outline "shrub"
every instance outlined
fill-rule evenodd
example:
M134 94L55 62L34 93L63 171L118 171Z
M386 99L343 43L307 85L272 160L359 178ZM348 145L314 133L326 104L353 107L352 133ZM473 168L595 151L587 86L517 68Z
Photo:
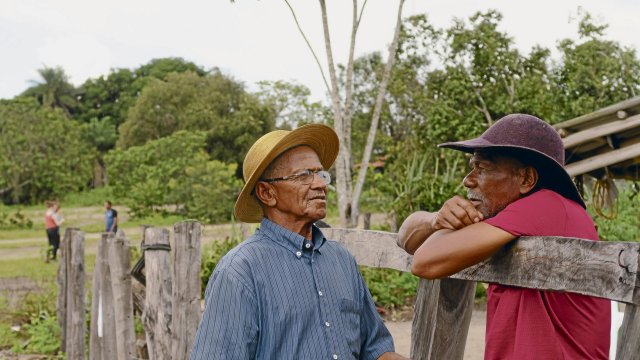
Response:
M373 268L360 266L360 270L375 303L386 308L395 308L406 305L415 298L417 286L419 279L411 274L395 270L379 268Z

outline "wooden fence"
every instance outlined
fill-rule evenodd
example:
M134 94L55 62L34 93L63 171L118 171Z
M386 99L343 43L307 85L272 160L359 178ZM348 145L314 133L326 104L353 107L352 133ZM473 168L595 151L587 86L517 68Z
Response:
M626 308L617 350L617 359L640 359L640 290L639 263L640 243L622 242L598 242L556 237L523 237L485 261L443 280L420 280L412 328L411 359L462 360L471 316L476 281L489 282L545 290L568 291L605 298L625 303ZM99 245L93 287L93 301L91 307L90 359L134 359L133 308L141 308L149 359L187 359L200 318L200 245L201 225L195 221L175 224L173 238L166 229L144 228L143 245L144 249L146 288L133 286L130 274L129 243L121 232L117 237L104 235ZM79 330L80 316L70 315L71 303L77 309L78 298L84 298L84 266L79 264L78 254L83 254L83 233L75 229L68 229L63 242L60 294L65 294L60 303L67 312L60 317L66 321L63 331L68 359L84 359L84 347L71 348L85 334ZM360 265L409 271L412 257L396 246L396 234L377 231L323 228L326 238L338 241L352 253Z

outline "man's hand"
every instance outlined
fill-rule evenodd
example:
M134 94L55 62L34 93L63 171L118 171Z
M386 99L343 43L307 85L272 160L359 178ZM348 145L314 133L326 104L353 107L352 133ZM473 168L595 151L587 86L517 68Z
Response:
M472 202L459 196L455 196L445 202L440 210L434 213L419 211L412 214L404 221L399 230L398 235L397 244L407 252L413 254L427 238L435 232L442 229L457 230L478 222L483 221L483 215L474 207Z
M445 202L441 208L432 219L432 223L431 225L433 232L442 229L457 230L472 224L477 223L483 220L483 215L474 207L473 203L468 200L456 195Z

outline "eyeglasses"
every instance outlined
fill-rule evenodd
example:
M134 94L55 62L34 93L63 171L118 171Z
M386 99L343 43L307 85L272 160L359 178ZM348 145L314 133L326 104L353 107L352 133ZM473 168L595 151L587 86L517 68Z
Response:
M264 179L258 180L269 183L280 181L284 181L291 180L296 181L304 185L307 185L312 183L316 174L319 176L324 185L329 185L331 182L331 176L329 172L324 170L305 170L299 173L287 176L276 178Z

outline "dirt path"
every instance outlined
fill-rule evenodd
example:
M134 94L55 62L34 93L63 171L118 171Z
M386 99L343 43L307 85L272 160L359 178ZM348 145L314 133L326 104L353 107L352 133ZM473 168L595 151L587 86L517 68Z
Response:
M478 310L474 310L472 316L465 349L464 360L482 360L484 353L484 344L486 317L486 311ZM401 355L408 357L410 353L411 339L411 321L405 321L401 322L386 322L386 325L393 337L396 350Z

